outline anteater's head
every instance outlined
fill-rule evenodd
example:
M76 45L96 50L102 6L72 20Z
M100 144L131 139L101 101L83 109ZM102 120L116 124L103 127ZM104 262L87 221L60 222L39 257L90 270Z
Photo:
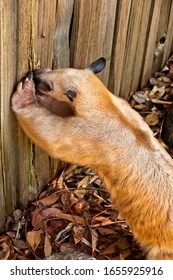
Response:
M89 110L93 107L97 107L108 90L106 88L96 75L104 69L106 64L106 59L102 57L92 63L86 68L84 70L80 70L71 68L57 69L56 70L44 69L34 70L34 79L36 86L37 91L45 95L48 95L57 100L68 103L74 109L77 114L81 115L85 111Z

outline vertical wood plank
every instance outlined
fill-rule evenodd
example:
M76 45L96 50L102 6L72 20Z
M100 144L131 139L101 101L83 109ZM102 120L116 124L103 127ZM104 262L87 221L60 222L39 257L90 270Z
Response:
M61 68L70 66L70 30L73 10L74 0L68 1L70 0L59 0L57 5L56 26L55 34L54 39L54 53L53 66L55 69L61 67Z
M158 26L157 36L155 46L155 54L153 59L152 70L151 74L155 73L157 71L161 68L165 50L166 50L167 46L167 42L170 41L170 34L168 35L168 31L169 19L171 8L171 4L172 0L164 0L162 3L161 9L160 18ZM164 43L160 44L160 40L161 42L163 38L166 38L166 40ZM167 39L168 36L168 40ZM158 47L159 45L159 49Z
M35 38L38 43L38 59L39 57L41 67L52 67L53 53L54 37L55 31L56 15L56 11L57 3L60 1L54 0L37 0L38 2L38 13L36 19L37 19L38 29L38 33L36 38ZM37 29L33 27L34 29L35 35L37 31Z
M152 18L150 27L149 32L149 36L146 48L146 52L144 61L144 65L143 70L141 82L141 87L143 87L146 83L151 74L152 70L153 58L154 58L155 46L157 35L158 28L160 17L161 8L162 4L162 0L158 0L154 2L154 6Z
M143 0L135 0L133 1L132 1L130 14L127 33L126 39L126 43L123 61L123 69L122 73L121 86L120 95L127 99L131 90L132 80L133 82L134 76L134 66L136 55L136 51L140 34L139 35L140 27L140 21L143 11Z
M125 0L118 1L118 3L117 14L115 24L114 39L112 53L112 57L110 69L110 74L108 87L115 95L119 95L120 90L121 78L122 78L123 66L124 56L126 43L126 39L128 27L129 17L130 14L131 0L127 1Z
M10 109L10 102L9 102L16 78L16 31L17 27L16 18L16 1L8 0L1 0L0 5L0 43L1 49L0 60L1 58L0 69L1 81L0 85L1 89L0 116L1 125L0 136L0 145L1 153L0 162L1 160L0 166L1 170L0 175L0 207L1 211L0 220L0 229L2 229L6 218L16 205L16 189L18 178L18 168L19 164L17 158L17 152L16 145L17 147L16 130L16 123L13 117L14 117Z
M139 30L138 38L136 46L136 52L133 70L133 74L132 83L130 90L130 91L134 91L139 87L141 75L142 74L143 64L144 54L145 56L146 43L148 39L148 34L147 34L149 23L150 25L150 12L152 8L152 0L146 0L148 1L143 1L142 12L140 19Z
M7 214L11 212L7 209L6 210L5 203L5 194L3 186L4 186L3 168L2 163L2 153L0 150L0 205L1 209L0 222L0 233L3 229L4 231L4 226L6 218L6 215L9 215Z
M31 68L40 67L52 67L53 49L53 44L55 25L56 4L56 0L49 1L47 0L33 0L29 1L25 0L18 0L18 24L19 32L17 50L18 50L17 75L19 79L29 70L29 64ZM49 158L47 154L42 151L31 142L19 128L18 140L19 144L19 159L20 165L19 169L20 175L19 203L24 207L28 201L33 200L41 189L55 174L57 167L57 162Z
M0 25L0 30L1 50L0 54L1 62L0 66L1 78L1 140L0 166L2 170L0 174L0 205L1 211L0 228L3 227L6 216L18 205L25 207L28 202L34 199L43 186L55 175L59 163L51 159L44 153L34 146L19 127L14 115L10 108L10 99L11 95L14 90L14 86L29 69L29 66L33 68L40 65L43 67L52 67L52 62L56 7L57 1L39 0L33 0L29 1L21 0L16 1L10 0L2 0L0 3L1 20Z
M116 5L117 1L113 0L87 0L89 1L81 0L76 0L75 3L74 16L74 20L72 29L71 50L71 66L78 68L82 68L86 67L89 63L101 56L108 58L107 65L106 69L102 72L99 76L106 85L108 80L110 60L113 40L114 23L115 19Z
M170 9L169 20L167 32L167 37L166 35L167 39L165 44L164 55L163 53L162 67L166 61L169 57L170 54L172 53L173 49L173 1L171 0L171 5ZM172 52L171 50L171 45L172 46Z

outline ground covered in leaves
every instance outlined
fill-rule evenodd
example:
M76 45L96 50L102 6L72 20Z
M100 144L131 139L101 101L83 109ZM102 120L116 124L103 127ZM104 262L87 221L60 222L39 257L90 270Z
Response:
M0 237L0 259L43 259L50 256L53 253L64 252L69 254L74 251L84 252L95 257L97 259L144 259L145 257L138 247L129 228L124 221L119 216L117 211L112 203L108 193L99 177L93 173L90 169L72 165L66 165L59 176L45 188L45 189L31 205L24 211L18 209L14 211L12 216L7 219L5 232ZM132 93L130 97L129 102L133 108L139 112L153 131L154 135L172 156L173 138L173 111L172 107L173 97L173 56L168 61L162 70L154 75L149 81L146 87L139 91Z
M71 165L65 167L59 177L55 180L41 193L36 201L25 211L18 210L14 211L13 216L9 218L6 224L6 234L0 237L1 247L1 257L11 259L41 259L48 256L53 252L71 252L75 250L84 252L94 256L98 259L108 259L143 258L139 250L128 227L123 220L119 219L118 214L110 200L109 194L105 189L99 177L94 174L90 169Z

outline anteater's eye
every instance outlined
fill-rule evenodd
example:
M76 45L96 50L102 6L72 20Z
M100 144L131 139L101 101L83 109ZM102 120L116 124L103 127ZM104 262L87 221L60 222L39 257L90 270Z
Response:
M75 90L69 90L71 89L67 90L64 94L65 95L68 97L71 102L74 102L72 101L76 98L77 94Z

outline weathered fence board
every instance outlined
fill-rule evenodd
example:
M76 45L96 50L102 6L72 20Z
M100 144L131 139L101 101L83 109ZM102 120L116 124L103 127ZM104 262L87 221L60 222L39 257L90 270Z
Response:
M168 38L165 44L165 49L163 57L162 64L163 65L168 58L171 52L172 54L173 50L173 1L171 0L170 1L169 11L168 19L169 17L167 32L167 38Z
M1 211L0 218L0 227L3 225L7 214L11 212L16 205L16 189L18 178L18 169L19 163L17 159L17 152L16 148L17 144L16 133L15 121L14 117L9 109L10 105L10 98L13 87L16 81L16 44L17 26L16 17L17 9L15 1L10 1L6 0L1 3L0 10L1 15L0 19L1 31L0 37L1 49L1 65L0 69L1 77L1 104L0 102L1 110L1 127L0 131L1 135L0 141L1 141L1 159L0 194L0 207Z
M83 68L94 59L98 58L100 56L105 56L108 60L107 67L107 71L104 71L100 77L106 85L108 81L109 69L112 48L113 38L114 25L115 19L116 6L117 0L88 0L86 4L86 0L76 0L74 7L74 19L72 28L71 47L71 66L78 68Z
M133 71L132 80L132 85L130 90L133 91L139 86L140 82L141 75L143 67L143 62L146 46L146 41L148 38L148 33L147 35L148 30L148 26L150 22L149 23L150 18L149 17L150 11L152 7L152 0L147 0L149 1L143 1L143 5L141 9L142 11L141 18L139 26L139 31L137 44L135 50L136 48L136 54Z
M3 228L6 216L19 205L25 207L29 200L34 199L43 186L54 176L60 163L50 158L36 147L30 141L21 130L10 108L10 97L17 82L32 68L43 67L70 67L83 68L100 56L104 56L108 59L106 69L99 76L112 92L127 99L130 93L138 88L144 86L151 74L162 66L173 50L173 0L74 0L0 0L0 32L1 50L0 54L1 62L0 66L1 82L1 105L0 156L0 206L1 210L0 221L0 228ZM163 44L161 51L156 55L157 48L160 41L165 36L166 40Z
M54 26L56 10L56 1L52 0L51 4L47 1L13 1L5 0L1 2L1 167L0 206L1 210L0 221L0 227L4 224L5 217L10 212L18 205L26 206L27 202L34 199L43 186L54 176L57 169L57 162L51 159L44 153L34 146L24 134L19 127L13 114L10 109L10 97L16 83L30 69L29 66L35 67L39 60L42 67L51 67L52 65ZM42 31L45 35L42 37ZM41 19L44 18L45 22Z
M159 22L161 9L163 0L158 0L154 2L153 12L151 16L152 17L149 29L149 36L147 42L148 40L146 47L146 54L145 54L143 70L142 77L141 85L144 86L148 79L148 75L149 77L152 71L153 58L154 56L157 33Z
M131 0L127 1L123 0L118 2L115 26L114 34L114 38L112 50L112 57L110 73L109 82L109 87L112 92L115 92L113 93L119 96L121 79L123 75L123 70L124 70L123 66L124 56L126 45L126 39L128 27L129 18L130 14Z
M123 79L121 79L121 89L124 94L125 99L129 96L129 92L131 88L132 81L135 74L134 71L134 65L136 57L136 51L138 43L140 39L140 32L139 34L140 28L139 30L140 23L143 13L143 0L133 0L131 6L131 10L126 37L126 46L124 56L123 71L122 76L123 74Z
M54 50L53 67L56 68L62 67L66 67L70 65L70 35L71 29L70 31L72 16L74 5L74 0L68 1L60 0L62 1L58 1L57 7L56 24L56 28L54 38Z
M17 76L19 80L28 70L28 63L30 68L41 67L52 67L53 47L54 30L55 26L56 4L56 0L48 1L40 1L34 0L30 1L24 0L20 0L18 4L18 52L17 57L19 58L17 62ZM19 169L20 187L18 191L21 205L26 205L26 196L30 202L43 185L45 185L55 173L53 161L44 153L32 144L20 129L19 131L18 138L19 146L18 153Z

